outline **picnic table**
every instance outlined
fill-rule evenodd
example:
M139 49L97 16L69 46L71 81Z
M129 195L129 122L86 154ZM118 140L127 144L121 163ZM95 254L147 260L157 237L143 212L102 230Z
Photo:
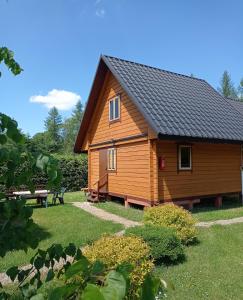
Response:
M10 193L6 195L8 199L13 198L17 198L21 196L23 198L27 200L36 199L37 201L37 203L39 203L43 206L48 207L48 200L47 202L48 193L50 193L50 191L46 190L36 190L35 193L31 193L30 191L19 191Z

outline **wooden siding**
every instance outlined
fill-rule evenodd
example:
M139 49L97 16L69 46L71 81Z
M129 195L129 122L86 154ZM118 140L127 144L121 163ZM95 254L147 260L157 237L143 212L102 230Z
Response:
M179 198L218 194L224 193L237 192L241 190L241 177L240 173L241 155L240 145L221 144L195 143L192 146L192 171L177 171L177 146L176 142L158 141L158 156L165 158L165 170L159 170L159 196L160 200L169 200Z
M112 171L108 172L108 192L112 193L117 194L127 195L146 199L150 199L150 178L149 152L148 141L142 141L128 144L120 145L116 147L117 155L117 167L116 171ZM99 179L99 150L97 149L95 150L91 150L91 188L96 188L92 185Z
M130 136L144 133L148 133L148 126L146 122L141 114L125 93L120 85L111 72L108 72L102 89L101 91L93 117L89 126L88 134L88 138L86 139L85 144L82 148L87 148L87 139L90 144L94 144L106 141L112 139L117 139ZM109 122L109 101L113 96L120 94L121 99L120 106L121 109L120 114L120 119L114 122Z

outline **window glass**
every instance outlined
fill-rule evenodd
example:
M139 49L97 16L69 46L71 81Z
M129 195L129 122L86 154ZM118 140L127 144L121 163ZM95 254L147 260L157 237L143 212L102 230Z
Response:
M108 170L116 170L116 150L112 148L113 149L108 149Z
M113 102L112 99L109 103L110 107L109 110L110 108L109 115L110 120L113 120L114 118L114 111L113 106Z
M110 100L109 105L109 119L110 121L115 120L120 118L120 97L118 96L114 98L115 99Z
M114 105L115 103L115 119L118 119L119 117L119 98L117 98L119 97L115 98Z
M191 169L191 147L189 146L180 146L179 164L180 169Z

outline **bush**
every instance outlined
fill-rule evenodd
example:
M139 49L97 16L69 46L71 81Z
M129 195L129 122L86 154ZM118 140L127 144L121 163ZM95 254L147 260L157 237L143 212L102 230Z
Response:
M60 171L62 175L61 186L66 188L66 191L80 191L81 188L87 187L88 176L87 155L83 154L75 156L69 155L57 155L53 155L53 157L58 160ZM39 170L34 174L32 178L32 183L38 188L45 188L47 184L47 177L45 173ZM6 166L2 165L4 166L0 166L0 178L6 171ZM5 192L5 187L0 183L0 192ZM23 163L22 167L18 170L19 175L26 166ZM26 186L21 186L23 190L27 188Z
M135 235L140 237L149 245L151 250L151 254L153 258L156 262L162 262L164 263L175 262L184 257L184 250L180 240L177 236L174 229L158 226L145 225L147 226L139 226L130 228L126 230L126 235Z
M104 236L98 240L91 245L87 246L83 249L83 254L92 262L98 260L105 264L109 268L114 268L121 264L125 262L130 264L133 268L130 279L131 281L131 289L136 290L143 282L146 275L151 272L153 266L153 262L149 259L150 251L149 247L141 238L133 236Z
M196 238L196 230L195 225L196 221L188 211L176 205L172 204L166 204L159 206L146 208L144 214L144 223L149 224L168 227L173 228L176 230L178 236L184 244L188 244L193 242Z

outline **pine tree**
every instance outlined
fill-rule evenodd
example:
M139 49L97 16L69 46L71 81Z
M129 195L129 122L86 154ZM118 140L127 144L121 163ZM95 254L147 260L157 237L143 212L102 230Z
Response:
M73 151L74 144L75 142L83 115L83 106L81 102L82 101L78 101L72 113L72 116L65 121L64 124L63 128L64 144L64 152L68 153L72 153Z
M239 85L238 90L238 96L240 101L243 101L243 78L242 78Z
M48 137L48 141L47 141L50 145L50 152L53 152L60 151L62 138L62 118L58 111L56 107L54 107L49 111L48 116L45 121L45 126Z
M237 98L237 93L233 84L231 80L230 74L226 71L224 71L220 82L220 86L219 90L221 94L225 97L230 98Z

